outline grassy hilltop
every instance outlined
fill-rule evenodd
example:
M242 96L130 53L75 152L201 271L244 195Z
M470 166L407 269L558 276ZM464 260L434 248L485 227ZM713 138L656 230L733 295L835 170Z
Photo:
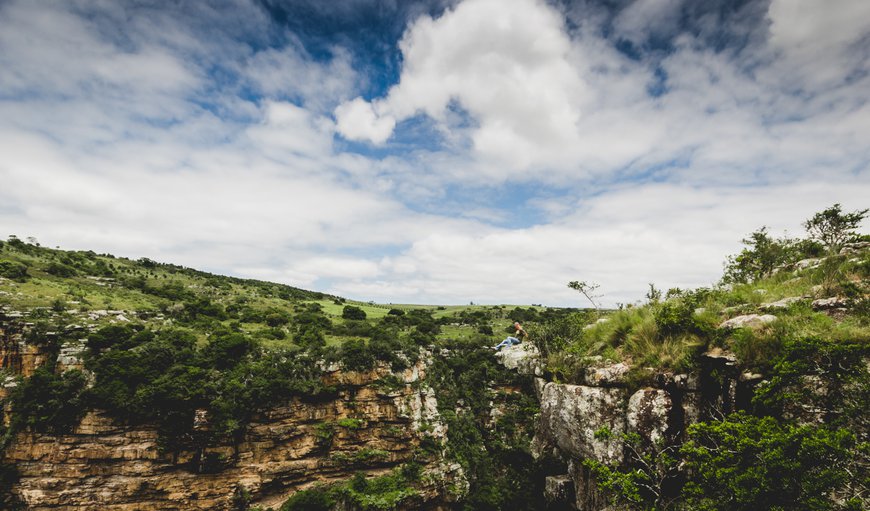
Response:
M250 336L273 348L305 347L322 337L326 344L336 344L353 339L370 339L379 326L387 325L399 336L420 332L438 338L471 338L481 333L491 336L490 329L501 330L510 319L534 320L547 311L540 307L453 305L380 304L359 302L281 284L216 275L176 265L160 263L144 258L134 260L86 251L68 251L43 247L35 243L26 243L13 236L6 242L0 241L0 303L9 311L25 313L29 318L46 319L52 316L92 329L102 326L132 321L155 327L173 325L188 328L203 341L213 331L227 328Z

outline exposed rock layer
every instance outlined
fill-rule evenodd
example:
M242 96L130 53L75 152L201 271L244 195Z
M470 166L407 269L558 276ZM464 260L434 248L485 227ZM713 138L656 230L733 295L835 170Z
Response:
M241 442L235 445L219 445L188 452L161 454L155 429L122 426L97 411L88 414L72 435L58 436L20 434L5 452L6 461L14 463L22 476L16 491L31 510L80 510L99 509L103 511L228 509L235 489L243 488L252 494L254 504L276 507L292 493L318 483L347 479L359 470L378 475L410 459L422 439L417 427L427 422L429 435L444 435L445 429L440 423L430 389L420 384L425 368L421 363L398 375L405 384L382 391L375 382L389 371L385 368L368 373L336 372L325 375L328 381L344 388L334 400L312 403L294 399L288 405L268 411L251 424ZM422 489L416 507L435 506L445 491L433 483ZM457 467L440 467L434 464L427 469L441 471L438 477L425 479L449 484L452 478L461 477ZM338 421L350 418L363 419L343 428ZM323 425L329 425L334 433L324 438Z

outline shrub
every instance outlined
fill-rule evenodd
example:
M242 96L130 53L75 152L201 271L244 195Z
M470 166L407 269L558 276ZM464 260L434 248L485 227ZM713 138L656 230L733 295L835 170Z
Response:
M53 262L46 268L46 272L52 275L65 278L76 276L78 272L71 266L61 263Z
M366 315L365 311L358 307L350 305L344 305L342 312L342 318L350 320L366 320Z
M367 371L372 369L375 362L375 358L369 348L364 341L355 339L344 343L339 350L339 357L345 369L353 371Z
M832 252L836 252L844 243L851 241L857 237L856 230L867 215L869 209L857 210L851 213L843 213L841 205L837 203L821 212L817 213L803 224L811 238L820 242Z
M789 261L796 259L797 254L795 248L796 240L784 237L777 239L772 237L768 234L767 227L762 227L741 241L746 247L737 255L728 257L725 264L725 270L722 280L726 283L748 283L769 276L776 267Z
M28 267L20 262L5 260L0 260L0 277L22 282L28 278Z
M12 431L18 431L27 427L39 433L62 434L70 432L80 419L84 411L82 399L87 380L82 372L75 370L60 375L54 374L54 368L46 365L40 367L11 392L10 400L12 408Z
M297 492L281 505L280 511L331 511L336 503L336 500L327 487L316 487L311 489Z
M680 449L693 476L684 489L683 496L689 508L714 511L752 511L762 509L787 509L797 511L831 510L839 508L829 496L853 478L846 466L854 455L855 437L847 431L830 429L813 425L799 426L781 424L772 417L759 418L739 413L729 416L726 420L694 424L688 429L689 441Z

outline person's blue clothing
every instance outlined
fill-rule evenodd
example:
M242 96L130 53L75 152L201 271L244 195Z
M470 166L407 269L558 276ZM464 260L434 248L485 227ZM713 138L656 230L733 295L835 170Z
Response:
M507 338L493 348L499 351L502 347L506 347L522 343L518 338L512 336L508 336Z

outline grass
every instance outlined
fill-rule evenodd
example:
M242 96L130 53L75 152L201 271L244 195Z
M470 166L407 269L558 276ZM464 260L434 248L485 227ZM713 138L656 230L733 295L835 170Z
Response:
M547 366L557 378L576 382L582 375L583 366L593 363L591 357L627 362L634 367L651 367L663 370L687 370L697 359L697 354L710 347L717 346L733 351L745 367L764 371L779 353L785 341L792 339L821 338L844 342L861 341L870 342L870 324L865 312L857 311L831 315L812 309L811 303L814 298L849 295L867 300L870 262L870 250L855 259L833 258L819 267L792 272L782 272L755 282L725 287L684 292L663 301L619 310L606 316L606 321L575 328L573 335L563 350L550 353ZM774 322L755 329L745 328L728 331L717 327L722 321L743 314L774 314L777 318ZM787 307L770 310L762 309L762 305L791 297L802 298ZM575 320L589 323L592 319L578 314Z

